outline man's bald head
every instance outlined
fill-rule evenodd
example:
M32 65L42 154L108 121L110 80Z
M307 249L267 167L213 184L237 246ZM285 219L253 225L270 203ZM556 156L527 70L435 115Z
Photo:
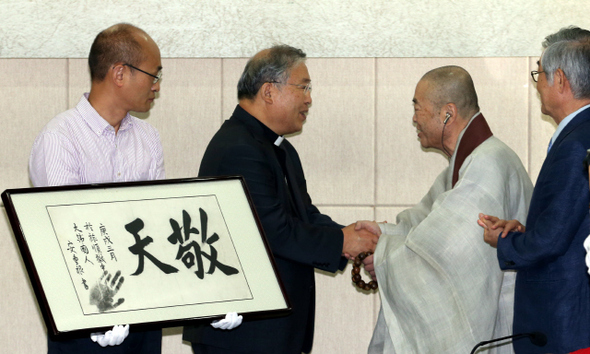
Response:
M428 82L429 91L428 96L435 109L440 110L445 104L452 103L456 105L459 115L465 119L469 119L480 110L478 104L478 99L472 79L468 72L464 69L458 66L446 66L434 69L428 72L422 77L421 81Z

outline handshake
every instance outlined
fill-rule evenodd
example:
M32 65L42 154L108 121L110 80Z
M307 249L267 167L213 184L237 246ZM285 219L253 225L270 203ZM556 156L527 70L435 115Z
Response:
M378 224L373 221L359 221L345 227L342 229L344 236L343 249L342 254L349 259L354 259L359 254L363 252L374 252L380 235L381 235L381 230Z
M347 259L353 259L361 253L366 252L374 253L378 240L381 234L381 230L378 224L374 221L358 221L357 222L347 226L342 229L344 235L343 254ZM362 259L362 262L374 281L376 280L373 263L373 256L371 255Z

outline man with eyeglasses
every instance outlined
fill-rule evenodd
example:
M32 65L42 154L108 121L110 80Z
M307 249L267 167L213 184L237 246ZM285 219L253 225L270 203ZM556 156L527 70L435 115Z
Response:
M30 178L34 186L44 186L160 179L165 178L162 148L158 132L146 122L130 115L129 111L148 112L159 90L162 66L158 46L145 32L129 24L117 24L98 34L91 48L88 60L91 77L91 91L83 95L76 107L57 116L44 127L35 140L29 162Z
M583 244L590 230L588 175L583 163L590 145L590 32L576 27L569 27L547 37L537 70L531 73L541 100L541 111L552 117L558 126L550 141L547 155L536 182L525 227L517 220L508 221L482 214L478 222L484 229L484 241L497 249L497 258L502 269L512 269L517 271L514 312L513 333L543 332L547 337L547 345L541 348L534 346L530 340L513 341L515 353L590 353L590 284L585 263L586 254Z
M83 95L76 107L60 114L51 120L41 131L34 142L29 161L30 179L35 187L110 182L117 182L161 179L165 178L162 147L157 130L146 122L130 115L129 111L148 112L159 90L162 69L159 48L149 35L142 30L129 24L117 24L99 33L92 44L88 60L91 77L91 91ZM48 353L161 353L162 330L129 333L129 326L116 326L105 334L96 333L89 337L66 340L48 338Z
M292 313L283 317L245 321L240 327L230 332L222 332L206 326L190 327L185 326L183 339L191 342L195 353L209 353L222 354L237 353L298 354L311 352L313 337L315 302L314 268L334 272L345 267L347 260L343 254L354 256L361 252L374 250L378 237L364 230L354 231L354 224L343 227L318 211L307 192L304 174L297 151L283 136L301 131L311 105L311 80L305 61L306 55L300 50L284 44L261 51L249 60L238 83L238 104L230 119L226 121L209 143L200 166L199 176L240 175L244 177L276 262L277 269L292 306Z

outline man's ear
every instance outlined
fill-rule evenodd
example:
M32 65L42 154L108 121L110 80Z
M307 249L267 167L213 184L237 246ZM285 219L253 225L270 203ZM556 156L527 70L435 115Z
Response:
M559 93L562 94L568 89L571 90L571 88L569 82L562 69L558 68L555 72L553 76L553 84L558 86L555 87L557 88Z
M117 63L119 64L116 64L111 68L107 74L108 78L110 78L117 87L119 87L123 86L125 78L125 66L121 63Z
M450 125L454 123L457 118L457 108L455 104L453 103L446 103L441 109L442 113L444 113L443 122L443 124Z
M273 83L272 83L267 82L263 84L259 90L259 95L265 103L270 104L272 104L274 99L274 93L275 87Z

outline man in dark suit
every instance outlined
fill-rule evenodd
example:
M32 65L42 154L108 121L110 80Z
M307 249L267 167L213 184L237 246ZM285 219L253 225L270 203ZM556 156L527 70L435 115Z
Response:
M588 176L582 163L590 146L590 43L589 39L573 40L559 32L546 39L555 41L544 50L536 71L531 72L540 95L542 112L552 117L559 126L551 140L548 152L535 186L525 227L516 220L507 221L481 214L479 224L484 227L484 241L496 248L501 269L517 269L513 334L538 331L547 335L548 341L545 347L534 347L529 340L514 340L515 353L568 353L590 347L590 280L586 272L584 242L590 230Z
M231 118L225 122L210 142L201 163L199 176L240 175L244 177L276 261L277 268L292 305L292 312L287 316L269 319L245 321L241 326L228 333L216 330L207 325L185 328L183 338L191 342L195 353L239 353L298 354L311 352L314 324L315 299L314 268L334 272L346 265L345 254L353 257L364 251L374 251L378 237L365 230L354 231L354 224L343 227L318 211L307 192L306 182L299 157L295 149L283 136L301 131L311 103L311 81L305 62L306 55L301 50L283 45L261 51L250 59L238 83L238 104Z

